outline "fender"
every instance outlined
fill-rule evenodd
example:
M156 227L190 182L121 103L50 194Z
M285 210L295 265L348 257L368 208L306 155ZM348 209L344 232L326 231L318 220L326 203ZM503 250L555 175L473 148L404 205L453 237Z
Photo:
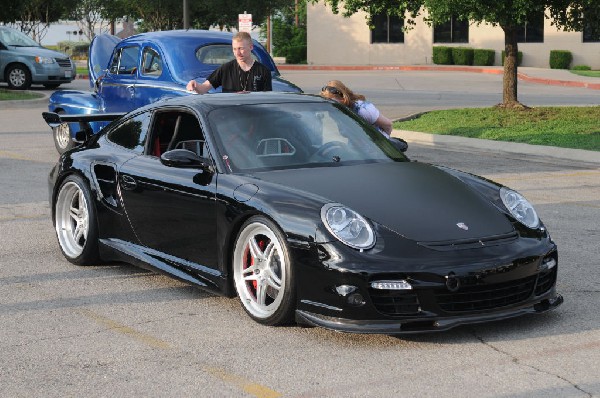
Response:
M59 90L61 91L56 91L50 96L48 108L50 112L54 112L56 113L61 111L67 114L93 114L102 112L102 99L95 93L83 91L71 90Z

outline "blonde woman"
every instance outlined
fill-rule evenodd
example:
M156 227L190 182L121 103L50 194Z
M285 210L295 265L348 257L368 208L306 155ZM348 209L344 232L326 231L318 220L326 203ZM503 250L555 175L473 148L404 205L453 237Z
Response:
M330 80L322 89L320 95L326 98L332 99L345 105L351 109L367 122L376 127L387 137L389 138L392 131L392 121L386 117L371 103L366 100L365 96L355 93L346 86L340 80Z

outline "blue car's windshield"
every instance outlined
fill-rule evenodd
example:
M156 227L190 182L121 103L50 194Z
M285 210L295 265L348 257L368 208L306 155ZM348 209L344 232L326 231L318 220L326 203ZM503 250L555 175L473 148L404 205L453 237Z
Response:
M379 132L365 123L342 105L318 102L320 103L294 103L246 105L216 109L210 112L208 118L221 156L232 172L242 172L254 170L332 166L361 163L403 161L407 158L399 151Z

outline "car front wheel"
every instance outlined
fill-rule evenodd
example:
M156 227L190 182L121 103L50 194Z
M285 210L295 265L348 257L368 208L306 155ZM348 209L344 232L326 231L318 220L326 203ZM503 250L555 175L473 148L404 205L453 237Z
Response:
M233 265L234 283L242 305L251 318L260 323L268 325L279 325L289 323L292 319L295 308L295 286L293 280L293 271L290 260L289 252L283 235L277 226L270 220L261 216L250 218L242 227L234 246Z
M28 89L31 85L31 74L27 67L21 64L17 64L9 68L7 72L7 82L10 88L19 90L23 90Z
M70 262L80 265L90 265L99 262L98 245L98 233L95 207L87 183L78 175L73 175L66 178L61 185L56 198L55 207L55 229L60 247L64 255Z

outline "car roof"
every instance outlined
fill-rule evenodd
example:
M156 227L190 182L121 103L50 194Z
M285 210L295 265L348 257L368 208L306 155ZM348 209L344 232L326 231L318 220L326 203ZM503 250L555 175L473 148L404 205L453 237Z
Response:
M201 94L171 98L164 101L151 104L145 107L146 109L151 108L157 108L175 106L184 106L196 108L213 108L245 105L268 104L297 103L317 103L330 102L332 101L316 95L287 92L271 92L226 93L220 93L200 95Z
M170 31L158 31L141 33L123 39L123 42L142 42L147 40L151 40L157 42L167 42L172 43L173 40L181 41L192 40L199 44L203 44L209 42L220 42L230 44L233 36L231 32L214 31L206 30L172 30Z

